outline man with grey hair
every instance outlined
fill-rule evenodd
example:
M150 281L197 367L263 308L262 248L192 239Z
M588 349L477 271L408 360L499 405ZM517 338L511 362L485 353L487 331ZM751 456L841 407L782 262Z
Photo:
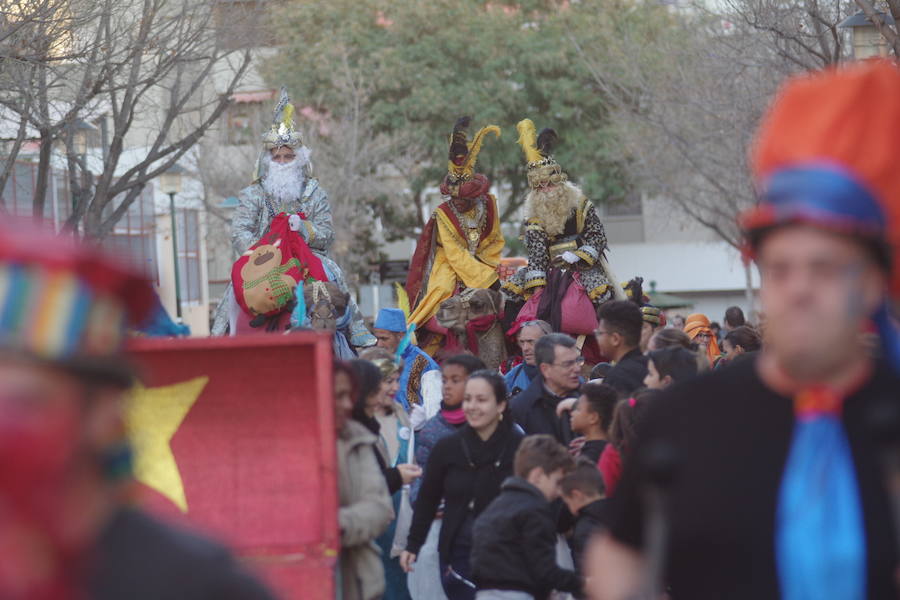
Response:
M535 345L540 338L553 332L550 324L542 320L534 320L522 323L516 335L516 340L522 354L522 361L507 372L504 377L510 397L514 397L524 390L528 388L538 374L538 369L535 359Z
M511 408L514 419L523 429L527 435L538 434L551 434L562 444L568 445L574 437L570 426L568 412L558 417L556 409L559 402L577 395L581 382L580 371L584 361L574 339L565 334L551 333L542 337L536 342L534 350L535 362L539 372L528 388L514 397L511 402Z
M286 92L282 89L280 100L275 109L273 125L263 137L263 149L257 162L257 179L239 193L239 203L232 220L232 246L237 256L242 255L267 232L274 217L283 212L291 215L291 228L299 233L312 251L321 261L328 278L338 286L342 292L349 292L342 270L328 254L334 239L334 230L331 211L326 192L311 175L310 149L304 145L299 131L295 129L292 116L294 111ZM240 310L235 302L233 289L230 284L216 312L212 335L235 334L237 316ZM376 341L365 325L351 293L345 328L349 329L347 337L353 347L373 346Z

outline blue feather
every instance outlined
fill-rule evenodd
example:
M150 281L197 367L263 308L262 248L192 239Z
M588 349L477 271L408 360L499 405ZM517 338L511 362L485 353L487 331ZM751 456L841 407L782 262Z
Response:
M410 346L413 333L415 330L415 323L411 323L408 327L407 331L405 335L398 346L397 351L395 356L395 360L398 364L402 360L402 356L406 349Z
M307 321L307 310L303 288L303 282L302 280L297 283L295 290L296 305L292 312L290 321L292 327L303 327Z

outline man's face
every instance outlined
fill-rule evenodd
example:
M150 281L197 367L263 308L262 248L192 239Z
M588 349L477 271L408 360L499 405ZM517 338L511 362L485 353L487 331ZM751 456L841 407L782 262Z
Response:
M522 328L519 333L518 338L518 344L521 350L524 362L528 365L535 365L534 347L538 339L544 335L540 328L535 325L530 325Z
M605 320L600 320L597 330L595 330L595 337L597 341L598 347L602 355L611 359L616 356L619 347L620 335L610 330Z
M578 388L580 384L579 376L583 360L577 348L558 345L554 348L554 363L540 365L542 374L546 382L558 391L567 392Z
M466 212L470 211L473 207L475 203L475 198L468 198L452 197L451 202L456 210L460 212Z
M761 277L760 299L766 318L765 334L767 347L781 367L791 376L801 381L814 381L830 374L854 357L858 350L857 340L862 328L883 297L886 277L861 244L846 237L809 226L786 226L769 233L760 244L757 261Z
M374 329L373 334L376 338L377 341L376 346L387 350L392 353L395 353L404 334L399 332L394 332L382 329Z
M286 164L292 162L296 157L294 150L286 146L282 146L272 149L270 152L273 162L281 164Z

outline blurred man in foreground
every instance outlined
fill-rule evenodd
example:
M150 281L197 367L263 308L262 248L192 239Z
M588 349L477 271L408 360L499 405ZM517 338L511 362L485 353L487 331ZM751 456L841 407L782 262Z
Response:
M898 548L881 457L890 429L887 416L898 402L900 356L897 333L888 315L886 293L900 293L900 265L896 238L900 228L900 73L894 63L875 61L796 78L786 84L760 129L751 160L762 203L741 221L761 275L761 301L767 318L766 343L759 357L675 387L648 412L634 459L627 467L617 496L618 516L610 534L596 548L590 564L594 599L621 599L641 589L659 589L645 565L654 563L643 541L660 531L650 523L661 513L652 492L668 495L669 534L667 559L660 569L674 599L767 598L841 600L897 597ZM873 319L877 323L889 365L872 361L862 344L862 332Z
M123 397L133 378L119 351L127 326L139 323L154 304L150 285L89 249L59 238L19 226L0 225L0 566L0 599L53 599L72 598L111 599L204 598L263 599L271 596L236 565L226 550L203 538L168 527L126 504L130 478L130 452L123 420Z

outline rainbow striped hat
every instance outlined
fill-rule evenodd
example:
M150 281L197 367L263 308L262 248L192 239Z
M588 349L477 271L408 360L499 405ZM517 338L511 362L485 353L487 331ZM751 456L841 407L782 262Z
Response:
M66 235L56 235L21 222L0 224L0 347L3 351L57 363L75 364L85 360L96 364L97 360L115 357L122 348L127 328L144 320L153 306L154 294L149 283L126 266L90 246L78 244Z

